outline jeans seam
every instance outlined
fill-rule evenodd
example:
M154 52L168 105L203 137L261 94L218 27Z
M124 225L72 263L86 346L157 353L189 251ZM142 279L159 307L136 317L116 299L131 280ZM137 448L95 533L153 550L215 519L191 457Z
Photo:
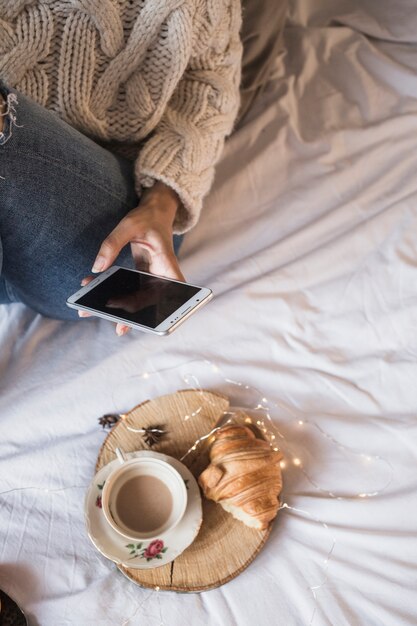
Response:
M123 200L114 194L108 189L94 181L84 176L75 170L65 165L63 161L56 159L49 159L33 153L23 151L19 151L19 155L23 155L34 159L43 161L52 164L61 168L62 169L70 172L79 178L91 184L91 185L104 191L110 196L122 203L126 208L131 208L131 206Z

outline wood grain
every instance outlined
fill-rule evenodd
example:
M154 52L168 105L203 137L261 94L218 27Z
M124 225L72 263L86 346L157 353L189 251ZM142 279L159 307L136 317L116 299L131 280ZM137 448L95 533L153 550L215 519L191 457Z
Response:
M180 459L190 470L196 478L208 464L208 441L205 437L228 409L229 401L225 396L206 390L184 390L144 402L133 409L120 420L108 435L100 451L96 466L96 471L115 458L115 448L120 447L127 452L144 449L151 449ZM221 506L203 497L203 523L195 541L172 563L150 570L140 570L117 566L127 577L141 586L181 592L199 592L217 587L231 580L247 567L263 547L270 533L270 528L260 531L249 528L224 511ZM151 448L145 443L142 434L131 432L128 427L136 429L163 424L167 433ZM192 447L199 438L203 438L193 451Z

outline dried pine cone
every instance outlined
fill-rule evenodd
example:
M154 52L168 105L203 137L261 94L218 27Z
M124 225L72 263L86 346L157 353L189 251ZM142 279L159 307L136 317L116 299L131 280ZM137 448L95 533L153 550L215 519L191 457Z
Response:
M103 429L107 428L111 429L120 419L120 415L116 414L106 414L98 419L99 424L103 427Z

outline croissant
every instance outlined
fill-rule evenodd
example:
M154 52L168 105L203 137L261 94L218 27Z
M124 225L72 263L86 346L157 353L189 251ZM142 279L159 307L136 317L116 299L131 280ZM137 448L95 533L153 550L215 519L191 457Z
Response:
M210 450L210 465L200 474L198 481L206 497L220 503L222 507L247 525L263 531L275 517L279 507L278 497L282 488L282 481L280 465L281 453L274 451L266 441L257 438L251 429L245 426L233 425L228 425L219 429L215 434L215 439Z

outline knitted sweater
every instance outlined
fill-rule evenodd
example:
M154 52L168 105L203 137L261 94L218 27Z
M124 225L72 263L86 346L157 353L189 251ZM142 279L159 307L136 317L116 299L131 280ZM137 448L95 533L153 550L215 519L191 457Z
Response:
M177 191L182 201L174 223L174 232L183 233L197 222L204 196L211 186L215 164L221 154L225 137L231 132L238 108L241 52L240 34L241 14L240 0L0 0L0 76L5 82L57 114L74 127L115 152L128 152L134 160L136 190L140 196L142 188L152 186L155 180L161 180Z

